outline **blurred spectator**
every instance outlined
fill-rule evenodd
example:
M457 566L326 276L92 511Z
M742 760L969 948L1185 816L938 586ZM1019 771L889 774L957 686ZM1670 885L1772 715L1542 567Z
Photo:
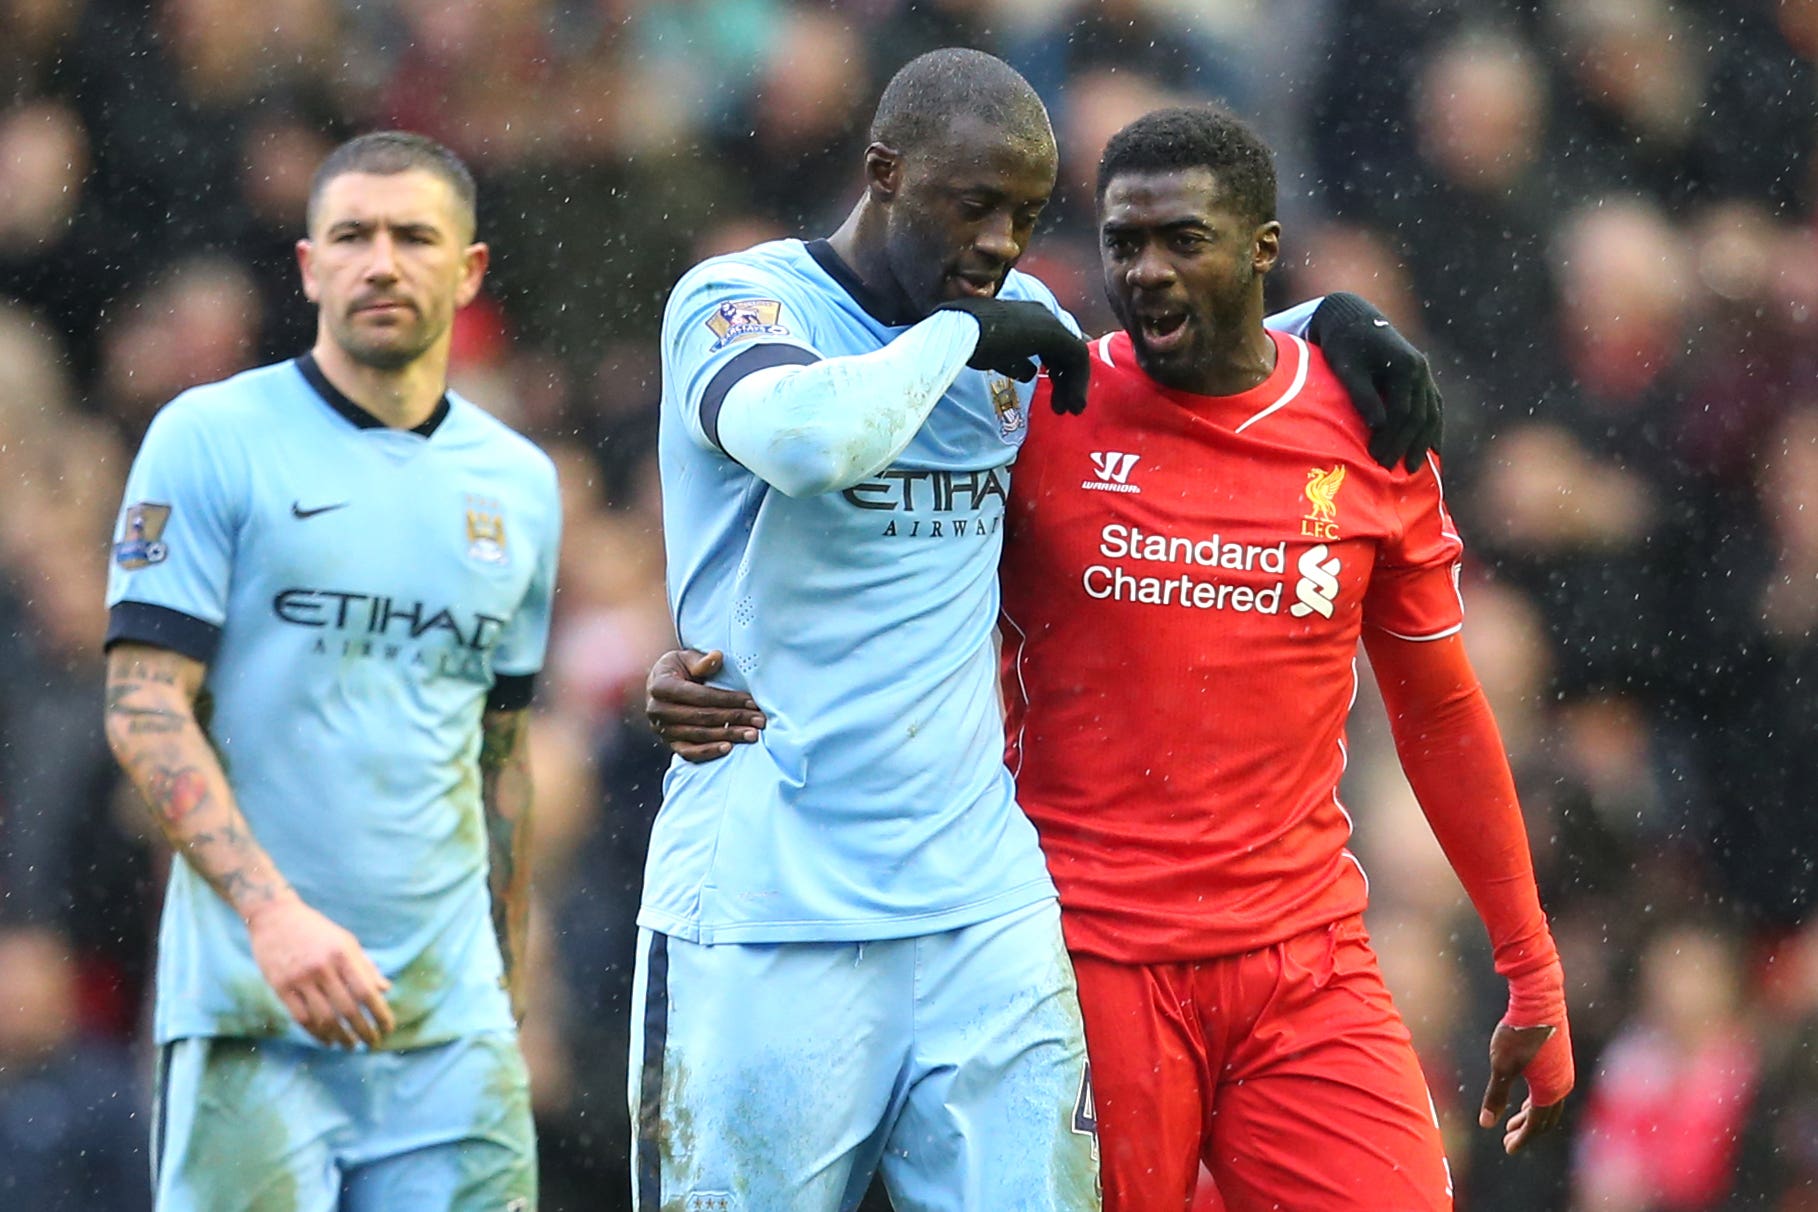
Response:
M1565 80L1555 157L1567 190L1580 197L1625 188L1641 188L1659 202L1676 206L1700 194L1711 183L1714 161L1727 152L1736 129L1721 131L1700 124L1705 109L1711 42L1687 8L1666 0L1551 0L1548 6L1549 32L1555 37Z
M1590 1095L1574 1170L1575 1207L1610 1212L1704 1212L1722 1207L1735 1182L1737 1148L1760 1078L1760 1050L1744 1015L1738 943L1728 931L1703 925L1668 929L1653 940L1643 953L1637 1016L1611 1042Z
M1425 63L1417 88L1414 119L1423 168L1403 199L1385 204L1409 253L1415 287L1429 314L1428 325L1459 358L1459 370L1489 407L1518 418L1531 408L1536 385L1545 381L1557 348L1548 324L1554 293L1545 243L1551 198L1540 175L1546 119L1546 80L1535 57L1510 33L1471 31L1439 44Z
M260 298L259 345L254 361L262 364L292 356L314 343L316 311L303 296L296 258L296 243L304 233L307 202L314 171L335 145L330 132L297 116L274 111L249 124L242 140L240 187L247 207L247 224L238 248L241 261L251 273Z
M7 39L0 46L0 104L21 104L40 96L61 96L78 86L73 71L78 31L86 0L0 0L0 29L7 30Z
M1153 80L1170 92L1216 100L1242 109L1250 99L1251 88L1240 62L1210 34L1207 20L1219 6L1159 3L1154 0L1065 0L1047 5L1037 32L1017 39L1008 56L1048 103L1056 104L1079 76L1107 72L1128 72Z
M1708 141L1716 145L1710 158L1710 190L1716 197L1750 199L1782 214L1809 211L1818 197L1818 126L1811 118L1818 110L1818 4L1810 0L1757 0L1713 6L1709 18L1713 57L1702 124Z
M150 1207L147 1123L149 1106L125 1049L114 1043L81 1038L77 1031L75 974L67 940L50 930L0 924L0 1199L7 1207L55 1212L132 1212Z
M1818 384L1813 384L1771 434L1759 468L1759 516L1767 541L1749 544L1717 565L1736 601L1733 620L1718 633L1728 642L1716 671L1724 676L1709 694L1709 719L1700 736L1721 776L1710 848L1725 891L1748 921L1780 930L1809 919L1818 893L1818 803L1812 791L1818 780L1818 700L1811 690L1818 677Z
M871 98L867 45L854 28L833 15L801 8L784 16L759 68L754 91L737 127L725 131L721 146L748 187L752 208L791 229L824 235L837 227L864 185L851 157L851 145L866 138L866 104Z
M89 136L77 111L67 103L43 98L0 112L0 298L9 298L41 310L71 342L70 353L77 368L85 374L94 364L93 332L110 297L129 236L87 188L91 157Z
M188 387L222 379L251 366L256 355L260 322L258 295L250 275L240 263L217 255L182 260L167 268L151 286L124 304L104 333L96 396L100 408L134 447L158 408Z
M1668 646L1678 634L1671 619L1677 575L1691 572L1684 549L1702 538L1695 503L1680 494L1686 478L1676 435L1685 384L1684 343L1690 324L1687 260L1677 233L1657 206L1640 200L1607 199L1568 214L1555 239L1563 286L1560 312L1546 340L1555 347L1560 366L1550 388L1535 391L1531 414L1507 416L1486 456L1482 499L1464 513L1499 561L1499 570L1540 601L1559 651L1560 688L1572 693L1607 688L1653 692L1672 676Z
M113 810L116 786L92 693L100 674L104 566L92 555L108 542L126 454L109 428L72 411L72 387L60 364L58 346L40 320L15 308L0 308L0 662L9 672L8 693L0 697L0 888L10 917L66 931L80 956L81 1022L125 1033L136 1016L146 963L143 909L147 856L136 825L122 826Z

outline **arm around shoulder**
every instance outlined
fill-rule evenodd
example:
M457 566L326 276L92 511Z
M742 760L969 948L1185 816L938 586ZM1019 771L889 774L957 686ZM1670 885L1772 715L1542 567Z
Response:
M829 358L802 365L772 366L747 374L726 391L717 414L717 439L726 454L787 495L802 498L846 489L887 466L906 447L972 355L979 339L979 323L970 316L942 311L918 323L879 350L863 354Z

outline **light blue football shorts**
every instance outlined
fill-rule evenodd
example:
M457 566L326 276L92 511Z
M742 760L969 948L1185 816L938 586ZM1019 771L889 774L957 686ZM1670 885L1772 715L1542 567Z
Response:
M634 1124L633 1187L637 1212L831 1212L855 1208L879 1168L898 1212L1090 1212L1099 1208L1096 1140L1081 1019L1055 901L1049 900L982 923L930 935L864 943L696 944L641 929L632 1010L630 1097Z
M152 1154L157 1212L395 1212L402 1209L465 1212L532 1212L536 1206L536 1157L526 1068L513 1035L495 1032L405 1051L349 1052L274 1040L193 1037L167 1044L160 1053Z

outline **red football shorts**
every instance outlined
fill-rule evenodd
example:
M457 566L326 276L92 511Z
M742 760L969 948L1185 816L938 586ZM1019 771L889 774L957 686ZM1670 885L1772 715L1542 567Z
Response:
M1380 973L1361 919L1354 917L1259 950L1208 961L1137 965L1073 956L1086 1031L1099 1136L1105 1212L1181 1212L1191 1206L1201 1163L1211 1172L1223 1212L1442 1212L1452 1207L1450 1176L1424 1074Z

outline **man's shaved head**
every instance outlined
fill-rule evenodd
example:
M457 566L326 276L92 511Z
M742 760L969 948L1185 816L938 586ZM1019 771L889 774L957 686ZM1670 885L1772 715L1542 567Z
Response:
M869 134L870 141L909 155L934 145L958 118L971 117L999 131L1007 139L1034 147L1053 146L1053 133L1045 106L1028 82L1007 63L985 52L963 48L945 48L925 53L906 64L888 83L878 104Z

